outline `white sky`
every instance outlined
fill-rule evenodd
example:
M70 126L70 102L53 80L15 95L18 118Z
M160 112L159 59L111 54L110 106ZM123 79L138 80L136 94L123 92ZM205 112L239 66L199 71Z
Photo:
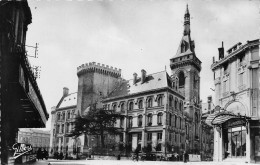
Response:
M32 64L41 66L41 77L37 80L48 111L50 115L51 107L57 105L62 95L63 87L68 87L71 93L77 91L78 79L76 73L77 67L84 63L95 62L104 64L122 69L123 78L130 79L135 71L139 76L143 68L149 74L165 70L165 65L170 75L169 59L173 57L176 53L183 33L183 21L186 5L188 3L191 16L191 36L195 43L195 51L198 58L202 61L201 82L201 99L205 102L208 95L215 95L209 88L214 88L213 81L213 76L210 66L214 55L218 60L218 52L217 48L221 47L221 42L224 41L225 51L238 42L244 43L248 40L253 40L259 38L260 34L260 1L256 0L247 1L237 0L230 1L222 0L215 1L207 0L185 1L175 0L111 0L67 1L28 1L32 12L32 23L29 25L27 35L27 45L34 45L39 42L39 58L35 59L29 58ZM50 118L47 124L47 128L50 129Z

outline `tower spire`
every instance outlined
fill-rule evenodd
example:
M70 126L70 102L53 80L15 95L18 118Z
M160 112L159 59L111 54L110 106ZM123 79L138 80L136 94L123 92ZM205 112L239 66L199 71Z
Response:
M188 6L188 4L187 4L185 13L184 18L184 37L186 35L190 35L190 16Z

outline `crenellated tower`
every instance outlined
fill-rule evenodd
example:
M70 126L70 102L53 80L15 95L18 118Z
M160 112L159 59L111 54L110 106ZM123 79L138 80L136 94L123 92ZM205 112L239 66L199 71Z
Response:
M77 68L78 84L78 92L77 109L81 115L82 114L83 114L86 109L91 105L97 103L99 103L101 99L107 97L110 92L116 87L121 80L121 69L114 68L107 65L102 64L94 62L90 62L82 65ZM99 107L103 105L99 104L98 104Z
M172 73L172 78L176 85L177 84L179 90L185 97L185 111L186 121L187 121L186 125L190 131L190 135L185 137L188 141L192 143L191 144L190 149L198 148L194 142L199 140L199 134L200 114L201 116L200 107L200 76L199 76L201 69L201 61L197 57L195 51L195 41L191 40L190 33L191 32L190 27L190 15L189 10L187 5L186 11L184 15L184 30L183 35L176 54L170 61L170 65Z

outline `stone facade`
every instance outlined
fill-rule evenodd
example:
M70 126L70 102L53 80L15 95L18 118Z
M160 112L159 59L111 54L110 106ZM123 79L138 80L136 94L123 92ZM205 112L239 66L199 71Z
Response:
M80 114L84 113L85 110L92 104L100 102L100 99L108 96L108 94L117 86L121 79L121 69L114 68L107 65L102 64L93 62L89 63L87 63L82 65L77 68L78 82L78 93L77 110L78 108Z
M69 93L69 89L65 87L63 89L63 95L57 106L53 107L51 112L52 116L51 127L51 139L50 143L51 151L52 156L55 152L63 152L65 156L66 152L67 153L69 157L74 157L75 159L77 154L82 154L83 152L84 136L81 136L77 138L69 137L65 136L68 134L73 130L73 123L75 119L77 111L76 112L77 102L77 93Z
M201 108L200 101L200 78L199 74L201 70L201 61L196 57L195 50L195 41L191 40L190 31L190 16L189 11L187 6L186 12L184 16L184 31L183 36L176 54L170 61L170 65L172 73L172 77L174 80L176 85L181 92L185 98L185 104L184 109L186 118L186 122L187 132L189 135L186 140L189 145L186 149L191 151L191 152L199 154L200 146L200 136L199 132L200 126Z
M214 161L220 161L228 159L241 158L247 162L252 162L259 161L260 155L260 148L259 144L260 132L260 125L259 121L260 117L259 90L260 85L259 82L259 58L260 60L259 47L260 44L259 39L251 41L248 41L244 44L239 42L227 51L227 55L224 56L224 47L219 48L220 55L219 56L219 61L212 60L214 61L211 67L214 75L215 91L215 105L220 106L221 110L220 111L232 113L237 116L240 120L235 122L233 119L228 120L221 124L217 125L214 129ZM238 137L238 142L233 138L235 134L241 134L241 141Z
M33 148L33 149L35 153L38 149L39 148L46 149L48 152L50 148L50 132L48 131L44 131L35 129L27 128L19 128L18 135L17 139L18 143L24 143L31 144Z
M184 98L176 88L174 88L170 82L171 80L167 73L164 71L158 73L142 76L143 72L139 78L134 76L134 80L123 81L121 85L110 94L108 98L104 99L103 103L106 109L113 109L113 110L126 116L122 119L118 119L116 127L120 128L122 130L122 134L117 137L117 141L123 144L130 144L133 152L139 147L139 149L150 145L152 149L152 152L159 153L179 153L185 149L185 117L183 112ZM127 91L123 90L127 87ZM143 77L146 80L142 80ZM147 88L150 90L145 90Z

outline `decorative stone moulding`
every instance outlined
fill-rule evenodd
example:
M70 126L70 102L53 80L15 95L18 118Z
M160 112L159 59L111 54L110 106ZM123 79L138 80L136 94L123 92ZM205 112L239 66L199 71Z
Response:
M89 62L91 63L87 63L80 65L82 66L77 67L77 72L78 76L85 73L89 71L102 73L105 74L109 74L119 77L121 77L121 69L115 68L114 68L111 66L103 64L97 63L96 65L96 62Z

